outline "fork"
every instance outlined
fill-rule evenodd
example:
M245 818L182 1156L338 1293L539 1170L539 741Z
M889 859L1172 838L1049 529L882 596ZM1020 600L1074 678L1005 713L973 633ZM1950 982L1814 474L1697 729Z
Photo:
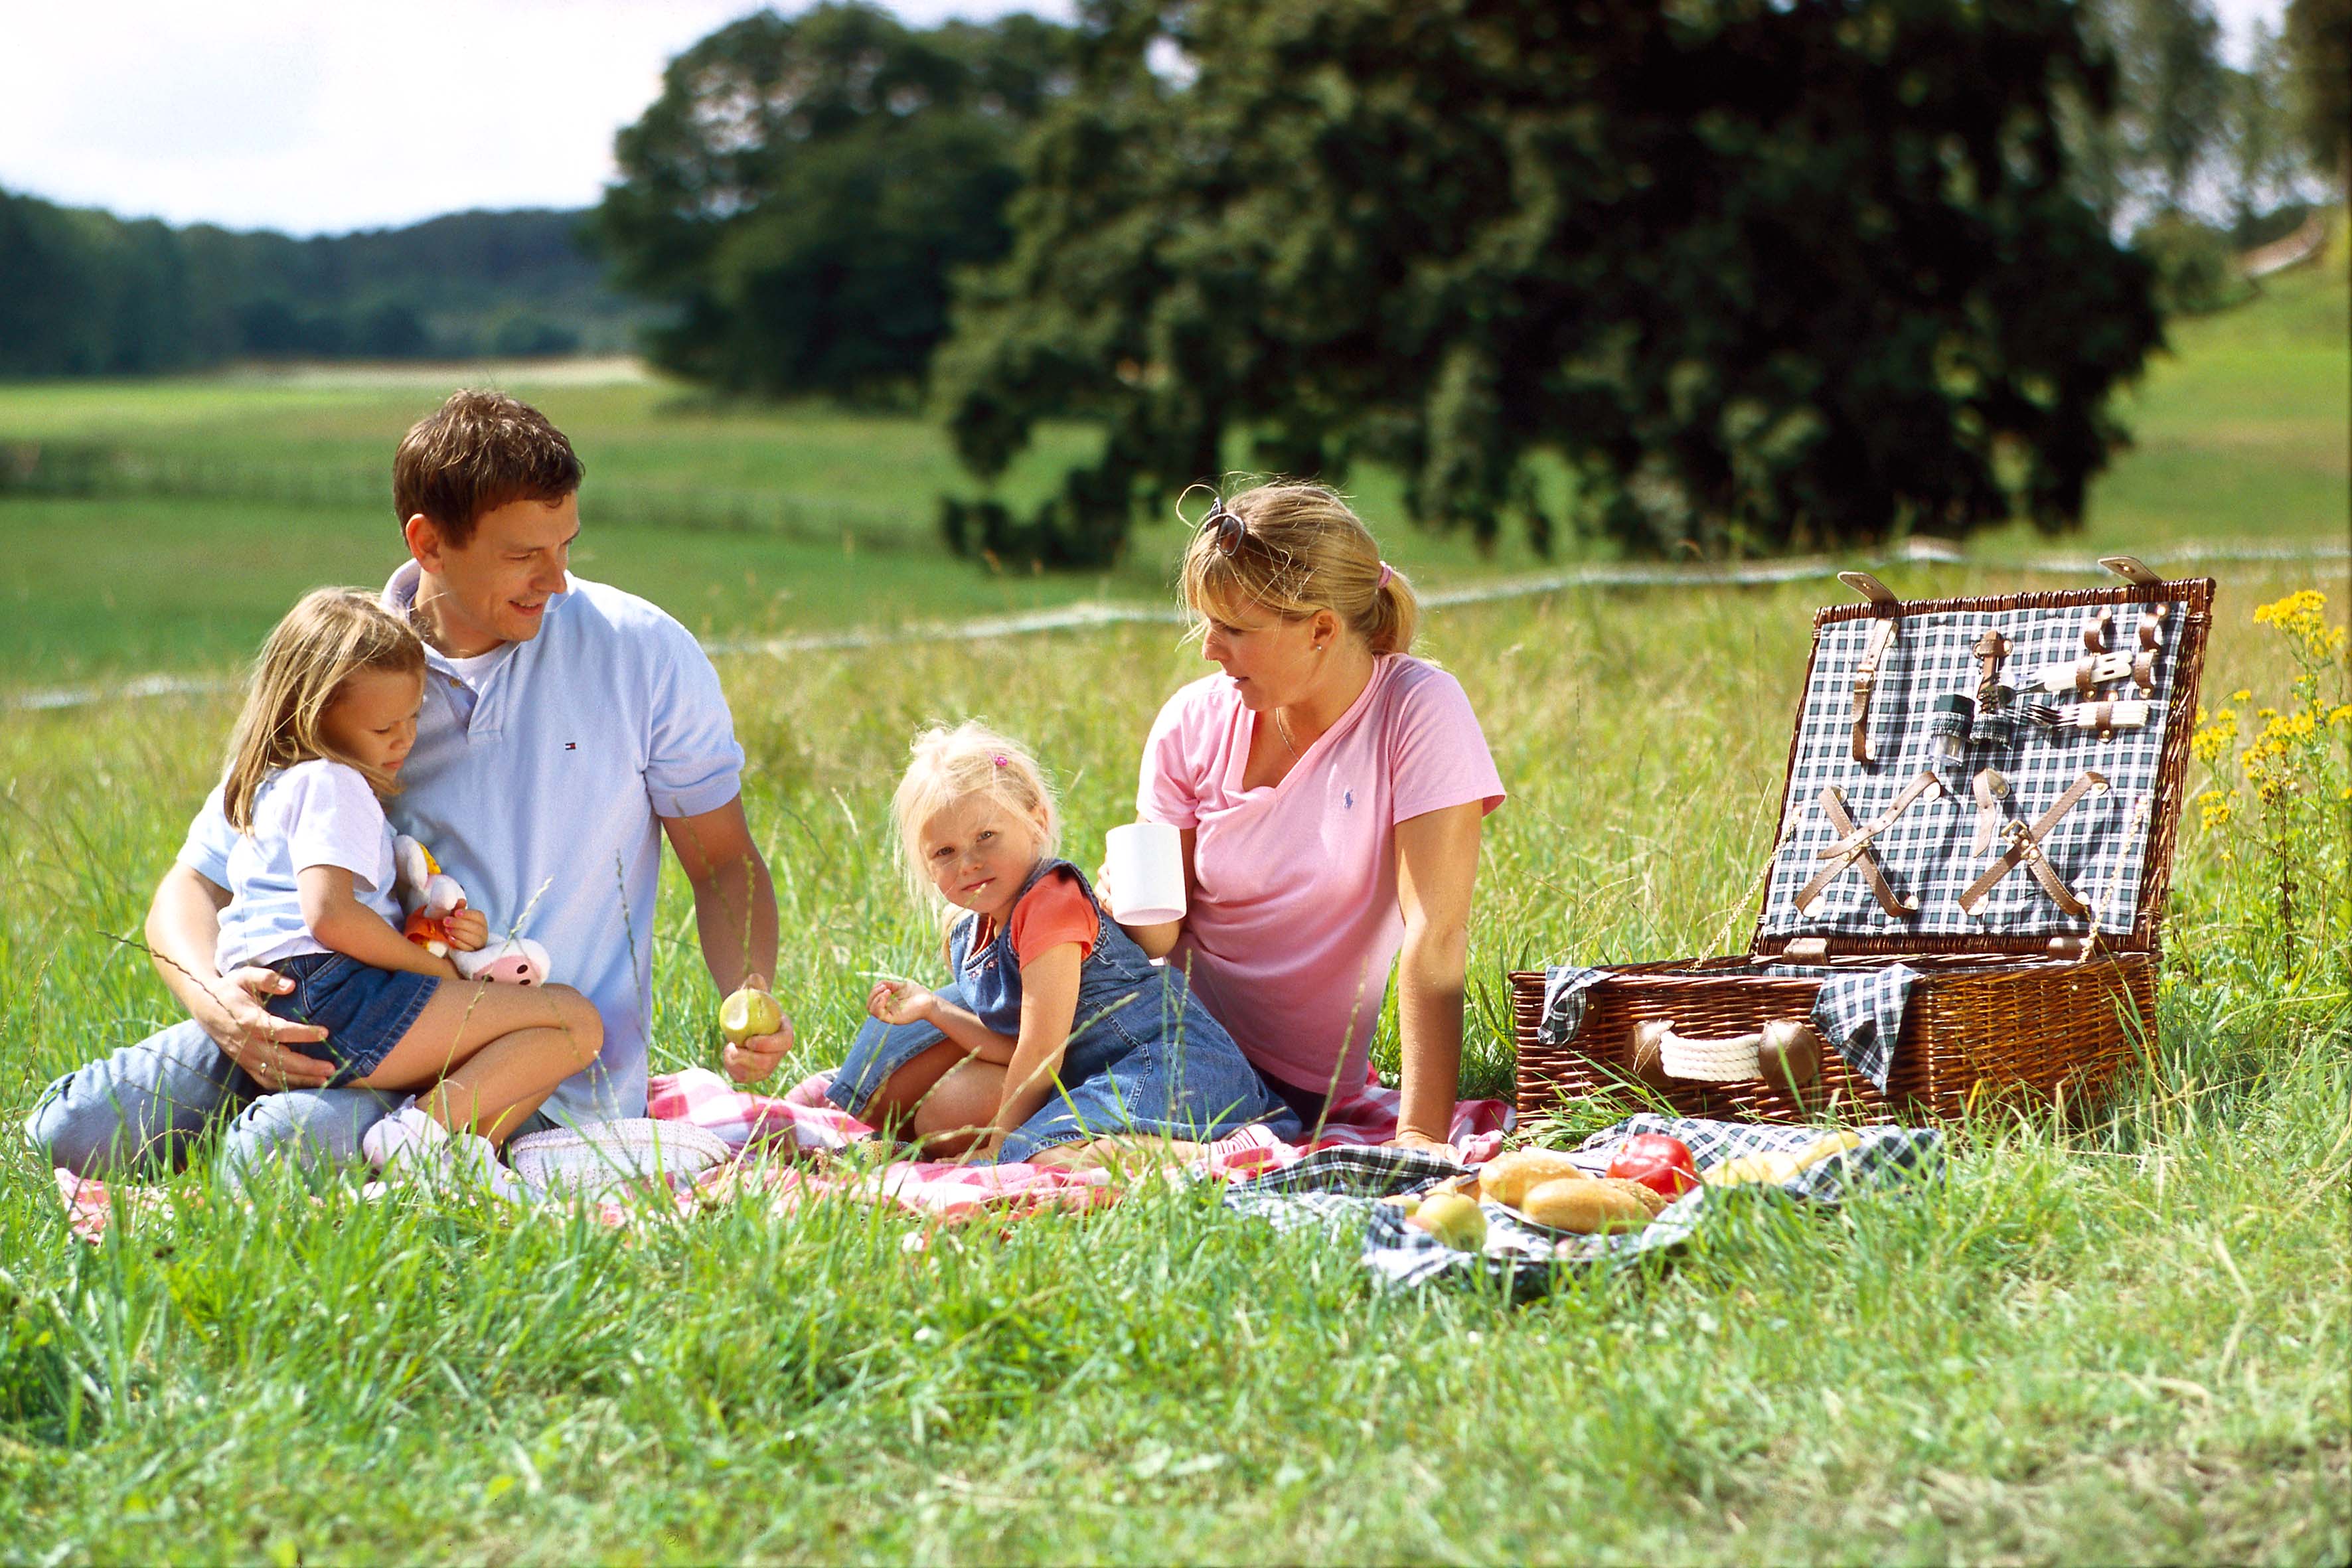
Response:
M2025 714L2035 725L2050 730L2073 728L2106 732L2114 730L2137 728L2147 723L2151 704L2147 700L2128 700L2060 706L2040 702L2026 704Z

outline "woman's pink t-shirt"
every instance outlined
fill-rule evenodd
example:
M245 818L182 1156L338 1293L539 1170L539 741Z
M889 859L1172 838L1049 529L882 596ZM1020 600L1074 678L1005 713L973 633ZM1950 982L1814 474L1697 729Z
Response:
M1138 805L1141 818L1196 830L1194 894L1171 964L1186 967L1202 999L1262 1073L1310 1092L1357 1088L1369 1077L1368 1055L1404 928L1397 894L1395 824L1429 812L1477 801L1490 813L1505 798L1502 784L1471 705L1454 677L1410 656L1381 655L1360 699L1274 787L1241 788L1255 721L1229 677L1212 675L1174 693L1155 721L1142 756Z

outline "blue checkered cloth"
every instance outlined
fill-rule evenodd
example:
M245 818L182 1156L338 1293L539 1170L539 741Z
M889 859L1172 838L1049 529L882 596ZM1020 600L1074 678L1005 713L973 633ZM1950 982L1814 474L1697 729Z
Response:
M1785 1184L1696 1189L1676 1200L1639 1233L1608 1236L1570 1236L1533 1225L1499 1204L1482 1204L1489 1232L1484 1255L1455 1251L1406 1221L1399 1207L1378 1201L1391 1194L1423 1193L1467 1170L1422 1151L1385 1147L1322 1150L1286 1168L1229 1186L1223 1201L1229 1209L1287 1228L1318 1227L1339 1236L1361 1225L1361 1262L1384 1287L1410 1289L1445 1278L1497 1280L1520 1300L1544 1293L1565 1269L1625 1269L1667 1253L1744 1204L1780 1202L1815 1207L1835 1206L1858 1193L1893 1188L1940 1175L1943 1166L1943 1135L1932 1128L1874 1127L1859 1130L1860 1146L1807 1169ZM1626 1138L1661 1132L1685 1142L1701 1170L1748 1153L1803 1149L1824 1133L1823 1128L1755 1125L1642 1113L1586 1140L1578 1152L1598 1168Z
M1538 1026L1538 1038L1551 1047L1564 1047L1573 1039L1581 1026L1588 990L1612 973L1608 969L1564 965L1545 969L1544 1009Z

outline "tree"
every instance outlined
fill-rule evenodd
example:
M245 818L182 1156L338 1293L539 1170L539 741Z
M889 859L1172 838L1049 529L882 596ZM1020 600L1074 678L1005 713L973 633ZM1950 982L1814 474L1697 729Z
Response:
M669 369L737 393L854 392L916 383L946 328L950 272L1002 256L1008 241L1002 209L1017 181L1013 147L1044 106L1066 85L1067 32L1027 16L917 31L865 5L826 5L789 19L766 11L722 27L670 63L661 97L615 142L622 175L599 207L597 232L625 286L672 308L674 321L651 334L652 356Z
M2103 110L2109 86L2063 0L1696 0L1666 7L1505 0L1088 0L1083 10L1080 89L1049 114L1028 152L1009 258L971 285L934 373L962 459L982 477L1000 473L1042 417L1083 413L1105 427L1104 454L1026 519L992 503L943 508L960 547L1072 563L1114 553L1134 512L1220 472L1228 432L1245 433L1258 465L1337 479L1361 458L1397 464L1417 517L1491 541L1509 515L1549 540L1530 459L1554 449L1573 468L1580 521L1637 549L1726 552L1878 539L1907 527L1953 531L2021 512L2050 529L2078 520L2086 482L2119 438L2105 401L2160 339L2146 270L2067 188L2053 96L2063 86ZM1155 74L1172 51L1190 77Z
M2213 146L2230 95L2230 74L2219 57L2220 25L2207 0L2121 0L2116 8L2124 14L2126 24L2116 31L2121 84L2118 124L2134 160L2155 176L2163 209L2178 213L2185 205L2191 182Z
M2246 70L2231 73L2228 119L2233 238L2258 234L2263 216L2284 206L2291 214L2302 209L2294 200L2305 172L2287 106L2291 96L2291 72L2281 34L2258 19L2253 23Z
M2337 179L2340 188L2352 184L2352 0L2290 0L2285 20L2286 48L2293 66L2303 138L2315 167Z

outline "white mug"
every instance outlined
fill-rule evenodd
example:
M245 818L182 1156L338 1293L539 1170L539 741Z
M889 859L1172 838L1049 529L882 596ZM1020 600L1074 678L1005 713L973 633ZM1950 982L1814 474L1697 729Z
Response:
M1181 832L1170 824L1138 822L1111 828L1106 840L1106 874L1111 889L1113 917L1125 925L1160 925L1182 919L1187 908Z

